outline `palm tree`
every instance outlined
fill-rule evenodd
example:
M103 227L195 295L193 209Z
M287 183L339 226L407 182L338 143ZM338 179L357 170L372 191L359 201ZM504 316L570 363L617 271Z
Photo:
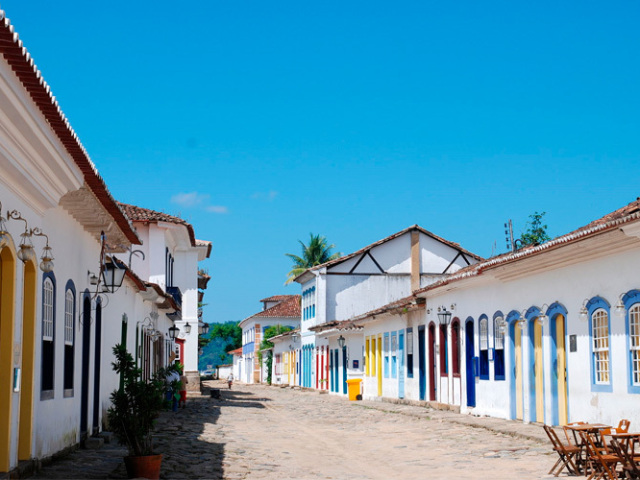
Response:
M311 267L322 264L335 259L339 258L342 254L338 252L334 253L330 252L336 245L328 245L325 236L310 234L310 240L307 246L302 241L298 240L302 248L302 257L292 254L284 254L293 260L293 265L292 270L288 273L288 277L285 285L290 283L298 276Z

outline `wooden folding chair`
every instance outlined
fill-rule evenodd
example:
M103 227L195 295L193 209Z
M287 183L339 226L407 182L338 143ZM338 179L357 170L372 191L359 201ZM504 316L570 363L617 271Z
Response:
M619 478L615 469L616 464L622 460L618 455L610 453L605 443L602 447L597 445L598 439L598 435L585 432L580 432L585 446L588 458L593 468L593 472L588 478L588 480L595 478L595 480L605 479L608 480L616 480Z
M624 448L622 444L614 437L611 441L611 445L613 452L620 457L623 471L626 479L640 479L640 469L633 455L633 449L629 450L628 448Z
M554 450L559 456L559 458L549 472L549 474L552 474L557 477L562 470L566 468L570 474L579 474L580 471L574 462L574 457L580 453L580 448L570 444L563 444L560 440L555 431L549 425L542 425L551 442Z
M630 421L627 419L621 419L617 428L617 429L623 433L627 433L630 425Z

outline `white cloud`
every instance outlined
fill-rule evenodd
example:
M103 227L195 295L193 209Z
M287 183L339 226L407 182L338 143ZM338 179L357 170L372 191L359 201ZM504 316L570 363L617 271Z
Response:
M185 207L191 207L206 202L209 198L209 194L201 194L197 192L190 192L188 193L179 193L171 197L171 202Z
M251 195L252 199L268 201L273 201L279 194L280 193L274 190L271 190L267 192L256 192Z
M227 214L229 209L225 206L215 205L211 205L206 207L205 206L205 210L209 212L220 214Z

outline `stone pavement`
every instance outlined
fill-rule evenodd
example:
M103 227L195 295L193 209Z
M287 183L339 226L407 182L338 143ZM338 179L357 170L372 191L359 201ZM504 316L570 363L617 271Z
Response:
M155 437L155 450L164 454L161 477L167 479L195 478L206 479L396 479L530 479L553 478L545 474L556 460L541 426L490 418L481 418L412 405L372 401L350 402L343 398L314 392L256 385L235 384L231 391L214 381L207 383L207 387L221 387L221 399L211 399L208 394L190 397L186 408L175 413L166 411L159 420ZM127 451L113 442L98 450L80 450L45 467L35 478L59 479L102 478L126 478L122 457Z

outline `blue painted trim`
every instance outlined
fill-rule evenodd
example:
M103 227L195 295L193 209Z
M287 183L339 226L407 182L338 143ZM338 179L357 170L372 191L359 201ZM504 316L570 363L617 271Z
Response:
M389 378L390 346L390 340L389 333L385 332L383 335L383 346L384 368L384 378Z
M640 385L633 385L633 359L631 350L630 333L630 326L629 311L632 307L640 302L640 290L633 289L626 293L622 298L623 303L625 307L625 329L626 335L627 357L627 387L628 393L635 394L640 394Z
M501 361L499 351L500 349L496 348L496 332L497 330L496 319L500 317L504 317L502 312L499 310L494 313L493 318L493 330L494 334L493 337L494 359L494 380L499 381L504 381L505 379L506 364L505 359L505 348L506 346L505 337L507 335L503 335L503 345L501 353ZM496 372L497 368L496 368L502 361L502 374Z
M397 357L398 353L396 349L395 351L390 351L391 371L391 378L397 378ZM396 340L396 346L397 344L397 332L393 331L395 332L391 332L390 337L390 349L393 344L393 339L395 336Z
M510 403L510 419L516 419L517 413L517 408L516 401L517 397L516 393L515 370L515 325L520 315L518 311L512 310L505 319L508 325L509 364L510 368L508 369L509 381ZM524 403L522 406L524 411Z
M398 330L398 355L399 359L398 370L398 398L403 399L405 395L405 390L404 379L405 375L404 371L405 365L404 330Z
M465 321L464 325L465 327L464 333L465 339L465 383L466 403L468 407L476 407L476 399L474 363L475 344L474 340L475 336L474 327L474 321L472 317L468 317Z
M566 349L566 327L567 309L561 304L556 302L549 306L546 313L549 319L549 326L551 338L551 348L550 357L552 360L551 383L552 411L552 417L551 419L552 425L559 425L559 410L558 406L559 402L558 383L557 346L557 324L558 316L561 315L565 318L565 325L564 329L565 335L564 343L565 347L565 361L567 360ZM567 404L568 402L568 393L569 389L567 387ZM566 363L564 369L568 371Z
M409 369L409 360L408 355L409 355L407 352L407 378L413 378L414 376L414 360L415 352L413 349L413 344L412 346L412 350L411 359L411 369ZM409 333L412 333L411 338L412 336L412 344L413 342L413 327L410 327L406 329L407 340L407 344L408 344L409 338ZM406 350L408 352L408 346Z
M478 325L478 330L479 340L478 344L479 350L479 376L480 380L490 380L490 373L488 353L489 345L489 327L488 318L486 314L482 314L479 318ZM482 324L483 320L487 325L487 350L482 350Z
M530 421L544 422L544 419L534 419L534 414L536 411L536 400L535 375L535 351L534 347L535 333L535 319L539 316L540 312L539 307L533 306L526 311L525 318L528 323L529 364L529 411ZM544 381L542 394L544 399ZM544 349L542 354L543 362L544 360Z
M612 392L613 390L611 379L613 373L611 351L611 324L610 305L604 298L597 296L589 300L589 302L585 305L588 311L589 329L589 345L590 357L591 379L591 392ZM592 317L594 312L599 309L606 310L608 323L609 341L609 383L605 384L596 384L595 379L595 359L593 349L593 344Z

